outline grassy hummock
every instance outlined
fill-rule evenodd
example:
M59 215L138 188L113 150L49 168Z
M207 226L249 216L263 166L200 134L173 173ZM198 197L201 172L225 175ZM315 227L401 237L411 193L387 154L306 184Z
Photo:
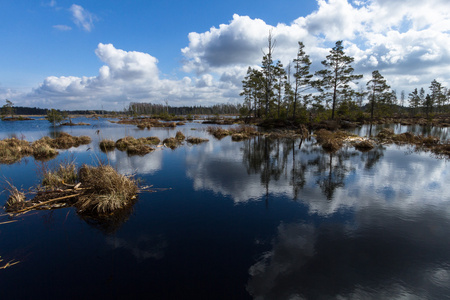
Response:
M323 149L327 151L332 152L339 150L343 145L344 140L349 134L343 131L336 131L332 132L325 129L321 129L317 131L316 130L315 134L317 142L321 145Z
M77 137L63 132L53 139L47 136L44 137L31 143L23 139L11 138L0 140L0 163L7 164L15 163L20 160L25 156L33 155L35 159L44 160L54 158L58 153L57 149L68 149L72 147L77 147L81 145L89 144L92 139L88 136L83 136Z
M104 139L100 141L99 146L101 151L105 152L112 151L114 150L116 146L114 141L109 139Z
M234 141L239 141L243 140L248 139L259 134L257 130L252 126L244 125L239 125L239 126L226 129L223 128L218 126L208 126L207 128L207 132L211 134L216 138L220 140L221 139L231 134L233 142Z
M23 157L32 154L33 150L30 145L27 141L15 138L10 138L8 139L0 140L0 163L4 163L9 164L19 161Z
M206 139L205 139L197 137L189 137L186 139L186 143L187 142L191 144L199 144L204 142L208 142L210 140Z
M148 145L155 145L159 144L159 138L155 137L139 138L139 139L129 136L116 140L115 146L118 150L122 151L126 151L130 155L144 155L155 150L154 149Z
M83 165L78 172L78 180L81 185L80 186L86 187L86 192L80 195L75 205L80 212L103 213L108 213L123 208L131 203L135 199L138 192L138 188L136 182L133 178L120 174L111 165L101 165L96 167L85 165Z
M174 137L171 137L164 139L162 143L164 144L163 145L167 147L172 149L173 150L177 148L180 144L180 141L178 140Z
M133 204L139 191L136 181L133 177L122 175L109 165L89 166L84 164L78 171L74 163L63 163L53 170L45 170L43 177L42 186L36 188L35 196L29 200L25 200L26 196L11 184L9 189L10 195L5 207L6 212L13 214L18 214L37 209L53 209L68 206L75 206L79 214L98 215L109 214Z
M175 138L180 142L184 141L186 137L185 136L181 131L178 131L176 134Z

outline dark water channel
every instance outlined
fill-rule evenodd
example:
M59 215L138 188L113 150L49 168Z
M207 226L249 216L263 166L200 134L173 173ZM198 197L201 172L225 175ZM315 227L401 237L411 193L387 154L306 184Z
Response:
M17 218L18 222L0 225L0 255L4 262L14 259L21 263L0 271L0 299L355 299L450 299L450 162L432 157L429 153L416 152L409 146L380 146L365 154L347 146L333 154L326 153L311 140L270 139L259 137L241 142L233 142L227 137L219 141L206 133L204 124L191 123L172 129L139 130L134 126L113 124L103 120L75 120L89 122L92 126L57 129L76 135L90 135L93 139L92 144L59 152L57 158L46 163L51 166L65 160L75 160L76 164L106 162L116 167L121 173L134 174L144 182L158 188L171 188L151 193L142 193L132 211L111 222L101 223L81 219L73 208L28 213ZM99 150L98 143L101 138L118 139L126 135L167 137L174 136L179 129L186 135L210 138L210 142L199 145L184 145L174 150L163 148L144 156L130 156L117 150L106 155ZM40 182L39 171L43 164L29 157L13 165L0 165L0 177L26 189ZM15 135L31 141L55 133L44 120L17 123L0 122L0 138ZM4 205L8 195L4 192L0 196L0 205ZM9 219L1 216L0 223Z

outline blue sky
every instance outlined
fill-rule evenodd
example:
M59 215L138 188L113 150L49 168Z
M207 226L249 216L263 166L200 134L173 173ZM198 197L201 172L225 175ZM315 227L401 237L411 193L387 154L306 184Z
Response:
M171 105L207 105L226 102L242 102L239 93L241 89L240 83L248 66L258 67L268 34L271 29L277 42L274 55L286 65L294 58L298 41L303 41L313 62L313 70L320 68L320 63L337 40L344 40L346 53L355 57L355 69L368 80L372 71L377 69L399 93L402 89L408 93L415 87L428 87L434 78L448 87L450 39L450 4L443 0L418 1L384 0L356 1L346 0L212 1L69 1L55 0L29 1L0 1L0 99L10 99L16 105L66 109L83 108L89 109L105 107L118 110L131 101L161 103L167 99Z

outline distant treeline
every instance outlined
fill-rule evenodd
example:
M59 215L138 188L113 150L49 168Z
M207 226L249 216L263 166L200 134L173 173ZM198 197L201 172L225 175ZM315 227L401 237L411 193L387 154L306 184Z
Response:
M14 112L15 114L20 115L47 115L47 114L50 109L46 109L34 107L29 107L13 106ZM113 113L108 111L100 110L72 110L70 111L64 111L69 114L86 115L98 114L102 114ZM57 110L58 111L62 112L63 111Z
M141 103L131 102L128 108L128 112L132 114L143 115L159 115L163 114L178 115L194 115L201 114L205 115L218 114L238 114L242 104L218 104L211 106L191 106L173 107L168 105L147 103Z
M91 110L57 110L57 111L73 115L89 115L120 114L143 115L159 115L163 114L178 115L190 115L203 114L207 115L218 114L238 114L242 105L238 104L218 104L211 106L188 106L174 107L162 104L142 103L132 102L127 108L122 111ZM47 115L50 109L46 109L34 107L29 107L13 106L13 113L19 115Z

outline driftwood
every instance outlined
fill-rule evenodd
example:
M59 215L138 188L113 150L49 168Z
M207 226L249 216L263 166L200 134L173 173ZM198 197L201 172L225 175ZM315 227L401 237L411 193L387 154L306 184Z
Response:
M14 211L11 213L18 214L29 211L30 210L36 209L38 207L54 202L70 198L78 197L81 194L74 194L66 196L51 199L47 201L38 203L23 209L16 211Z
M9 261L5 264L6 265L0 266L0 269L5 269L12 266L17 264L21 262L19 261L15 261L14 259ZM3 258L2 260L0 256L0 262L4 261L3 260Z

